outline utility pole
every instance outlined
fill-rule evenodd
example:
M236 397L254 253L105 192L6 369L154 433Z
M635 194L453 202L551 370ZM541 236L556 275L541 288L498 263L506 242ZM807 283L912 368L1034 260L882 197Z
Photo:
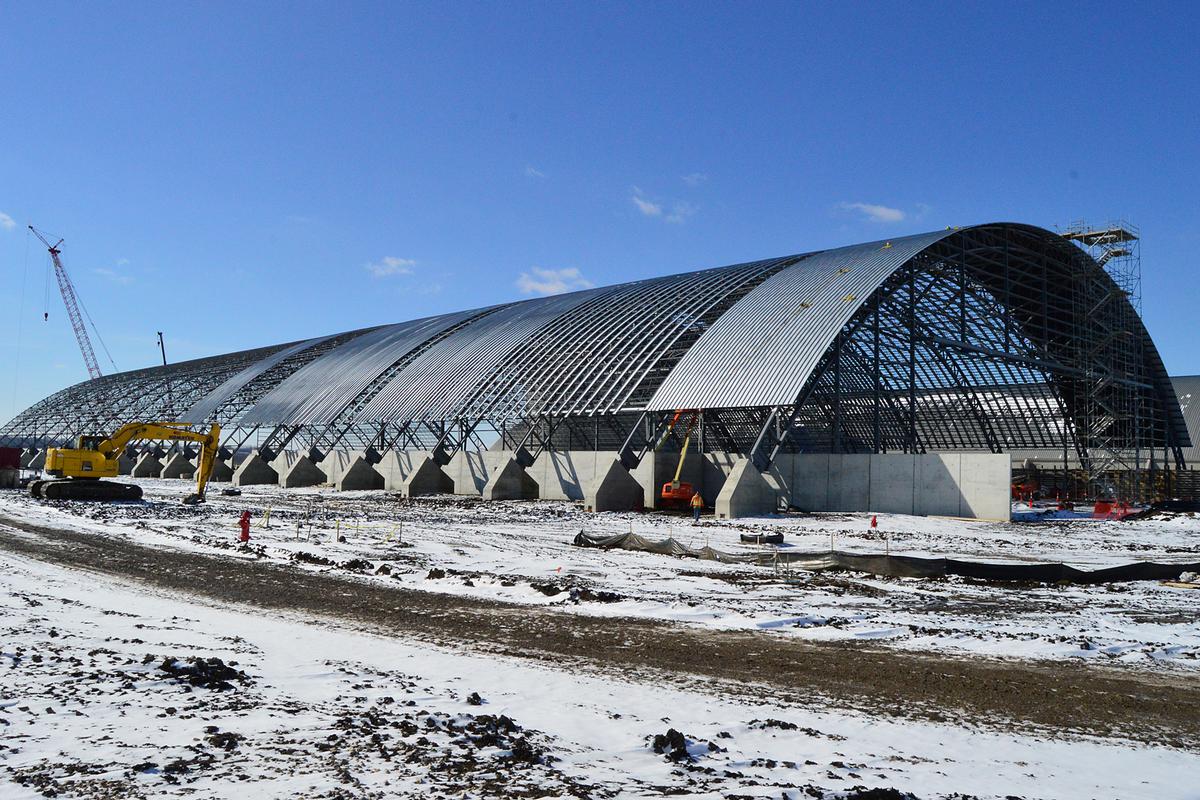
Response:
M175 417L171 392L170 380L169 373L165 375L165 382L167 397L167 402L168 416ZM163 332L159 331L157 333L160 351L164 368L167 367L167 359L165 353L165 348Z

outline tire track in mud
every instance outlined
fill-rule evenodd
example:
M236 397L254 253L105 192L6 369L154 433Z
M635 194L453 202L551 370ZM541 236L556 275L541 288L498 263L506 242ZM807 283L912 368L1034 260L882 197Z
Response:
M0 549L70 568L97 572L175 593L190 594L216 602L341 620L386 635L499 653L631 679L653 681L771 700L827 704L893 716L961 720L1027 732L1052 731L1109 736L1186 748L1200 746L1200 687L1192 676L1115 673L1085 664L1048 664L906 653L865 644L799 642L761 632L714 631L649 620L565 614L549 608L434 593L297 569L284 565L158 548L94 534L44 527L0 516Z

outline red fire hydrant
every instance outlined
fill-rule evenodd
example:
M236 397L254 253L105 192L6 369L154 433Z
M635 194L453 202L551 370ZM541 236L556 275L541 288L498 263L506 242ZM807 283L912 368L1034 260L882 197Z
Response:
M248 543L250 539L250 515L249 511L243 511L239 520L240 532L239 541L243 543Z

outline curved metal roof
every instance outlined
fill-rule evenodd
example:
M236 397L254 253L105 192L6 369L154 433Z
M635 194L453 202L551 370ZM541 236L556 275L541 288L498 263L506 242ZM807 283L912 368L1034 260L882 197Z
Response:
M437 316L159 368L108 376L67 390L37 404L0 430L0 437L17 430L42 435L58 429L107 426L124 417L189 409L182 417L198 422L215 414L223 426L334 426L476 419L505 420L696 408L750 408L794 403L838 334L873 295L915 257L957 246L958 229L948 230L703 270ZM1028 226L1000 223L960 230L1018 231L1086 258L1077 248L1048 231ZM1156 350L1143 329L1147 369L1159 387L1170 385ZM110 410L95 411L100 388ZM166 388L175 394L168 404L160 400ZM1180 417L1168 420L1176 430L1184 428Z
M360 418L370 420L400 419L407 420L452 418L463 404L471 398L481 381L494 373L498 365L531 336L550 322L602 294L605 290L593 289L509 305L455 332L396 374L360 412Z
M770 278L731 308L696 342L647 404L650 410L779 405L793 402L835 335L883 282L908 260L952 232L944 231L827 250L804 259Z
M1176 376L1171 378L1174 390L1179 402L1184 420L1193 445L1182 449L1186 462L1193 464L1200 461L1200 374L1192 376Z
M199 423L205 420L216 411L219 406L230 399L256 378L283 361L332 337L324 336L299 342L276 352L252 364L231 377L195 404L180 416L180 420Z
M238 421L243 424L319 424L331 422L374 380L401 358L444 330L481 312L477 311L464 311L382 327L346 343L289 376L265 396Z

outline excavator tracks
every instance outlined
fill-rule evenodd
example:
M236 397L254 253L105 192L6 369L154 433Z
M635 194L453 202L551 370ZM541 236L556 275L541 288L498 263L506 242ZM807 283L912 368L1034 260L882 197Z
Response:
M141 486L96 480L75 480L65 479L36 481L29 485L30 495L36 498L50 500L109 501L139 501L143 495Z

